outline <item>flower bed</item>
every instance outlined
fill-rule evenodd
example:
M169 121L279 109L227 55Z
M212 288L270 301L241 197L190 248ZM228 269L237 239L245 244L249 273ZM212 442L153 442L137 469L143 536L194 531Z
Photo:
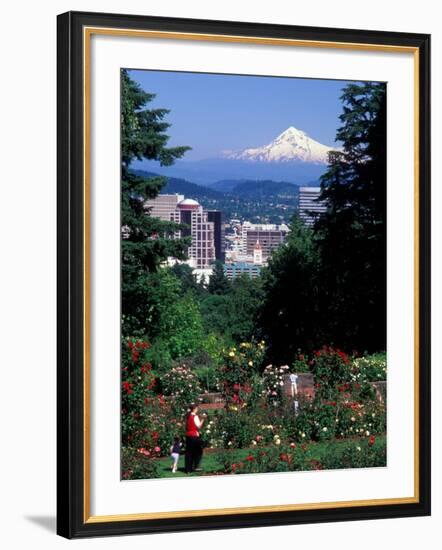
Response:
M325 456L319 461L321 468L362 467L366 464L381 464L382 460L373 455L375 443L386 432L386 410L385 399L379 399L376 394L380 374L386 376L385 356L350 357L340 350L327 346L296 362L296 366L311 369L304 379L314 380L314 391L296 393L296 410L287 380L295 367L263 365L264 343L245 343L225 351L225 359L218 371L222 391L218 393L201 393L198 378L189 366L182 363L161 376L155 375L149 362L149 342L137 339L129 339L124 342L122 377L122 430L124 479L156 477L159 473L149 462L168 455L174 437L179 436L184 443L185 425L184 416L190 402L201 402L201 412L209 414L200 434L208 451L250 449L250 459L238 470L245 473L255 471L287 471L302 469L320 469L318 464L303 460L302 445L330 445L329 452L333 454L333 445L357 437L360 444L335 458ZM354 463L361 466L345 466Z

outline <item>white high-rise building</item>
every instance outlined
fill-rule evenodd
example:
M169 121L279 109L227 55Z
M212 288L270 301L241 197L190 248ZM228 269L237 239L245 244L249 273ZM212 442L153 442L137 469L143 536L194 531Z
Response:
M178 203L184 200L184 195L176 194L167 194L161 195L160 193L155 199L149 200L145 202L145 209L149 209L149 212L152 217L158 218L165 221L171 221L170 213L176 210Z
M215 239L215 226L221 224L221 216L214 216L215 221L209 221L209 212L205 210L198 202L192 199L185 199L183 195L159 195L153 200L146 201L145 208L149 210L150 215L165 221L170 221L187 226L175 233L175 238L187 237L191 237L191 244L187 250L188 258L187 262L193 269L203 270L208 268L216 260ZM219 245L220 250L219 255L224 252L221 249L223 245L221 237Z
M283 224L279 225L273 224L253 224L246 221L241 225L241 252L243 256L252 258L254 254L254 249L257 242L259 242L262 252L263 261L266 260L273 250L281 245L284 241L289 231L288 225Z
M306 226L312 226L319 215L327 210L327 207L324 201L318 201L321 191L321 187L299 187L299 216Z
M189 265L194 268L200 269L209 267L215 260L214 222L208 221L208 214L198 202L192 199L185 199L178 203L177 208L180 219L179 223L185 224L189 227L181 231L181 237L191 236L191 244L188 249Z

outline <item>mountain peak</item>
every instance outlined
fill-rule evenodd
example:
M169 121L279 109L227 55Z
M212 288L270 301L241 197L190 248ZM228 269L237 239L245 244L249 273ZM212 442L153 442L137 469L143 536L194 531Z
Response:
M294 127L295 126L290 126L283 132L278 136L278 138L294 136L298 137L299 136L306 136L305 132Z
M225 151L225 157L232 159L265 162L298 162L320 164L328 164L328 154L333 148L322 144L312 139L303 131L292 126L290 126L273 140L268 144L261 147L244 149L239 151Z

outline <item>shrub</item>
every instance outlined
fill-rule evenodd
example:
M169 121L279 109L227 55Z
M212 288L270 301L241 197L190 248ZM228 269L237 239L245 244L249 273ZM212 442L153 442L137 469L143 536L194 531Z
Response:
M249 473L287 472L292 471L302 471L314 469L322 469L321 463L317 460L310 458L308 451L309 449L307 445L298 445L293 443L285 445L272 446L250 451L244 459L230 464L230 472L236 474Z
M145 412L145 398L149 396L153 396L156 384L156 380L153 374L151 365L146 359L150 345L147 341L140 339L129 338L122 341L122 353L121 410L122 432L123 443L127 443L137 438L140 434L144 426L143 419Z
M357 439L347 443L342 444L338 452L332 453L332 452L324 454L322 461L323 467L326 469L365 468L372 467L386 467L386 442L384 438L380 441L373 437L372 438L363 440Z
M299 352L292 364L292 372L297 373L305 373L311 371L307 355L303 354L298 350Z
M337 406L336 402L316 402L314 412L314 416L312 434L312 439L319 441L327 440L333 438L334 438L336 429L337 419Z
M350 360L346 353L338 349L335 349L329 346L324 346L319 350L315 351L311 363L311 369L315 377L316 383L316 396L327 399L333 398L336 394L337 385L350 380Z
M264 388L263 392L269 404L275 406L282 405L284 398L284 375L288 374L290 368L286 365L280 367L276 367L272 365L268 365L264 370L263 375L263 384Z
M344 397L338 403L338 412L336 430L337 437L350 437L355 435L367 437L373 434L385 433L386 427L386 410L384 405L374 400L362 400L358 394L354 394L351 399Z
M227 410L218 416L218 432L223 445L226 448L241 448L250 446L253 439L259 431L258 428L256 418L244 411Z
M223 457L223 466L225 471L236 474L317 470L371 467L386 467L386 443L385 438L377 439L373 437L369 439L356 439L349 442L341 443L334 441L320 445L315 443L307 444L297 444L293 443L279 446L273 446L249 451L247 455L240 460L230 453L226 453Z
M386 353L378 353L376 354L370 355L353 359L351 366L351 379L356 382L362 383L367 382L373 382L382 380L386 380L387 372Z
M201 392L198 377L184 364L173 367L173 368L161 378L161 382L164 394L173 398L172 405L174 412L178 415L183 415L188 408L189 404L197 401Z
M263 358L265 347L263 341L257 344L254 342L244 342L239 345L239 348L234 347L226 352L222 365L219 370L219 376L222 381L222 392L228 406L235 408L240 408L248 404L256 403L257 399L257 391L253 384L259 384L259 380L256 375L260 368Z
M157 461L153 460L151 456L145 454L139 450L123 448L122 453L121 470L122 468L121 476L123 480L136 479L150 479L159 477L159 465Z

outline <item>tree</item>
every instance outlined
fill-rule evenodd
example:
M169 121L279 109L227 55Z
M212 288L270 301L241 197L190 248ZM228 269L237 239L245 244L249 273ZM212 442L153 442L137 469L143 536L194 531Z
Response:
M321 258L321 317L327 320L326 326L328 341L350 349L375 351L386 347L386 101L384 83L351 84L345 87L342 94L343 112L340 119L343 124L337 133L337 139L343 143L342 151L333 153L330 158L328 170L321 179L321 200L327 201L328 209L315 224L315 235Z
M189 242L185 239L176 239L177 224L160 220L151 216L145 206L145 202L156 197L166 182L166 178L156 177L147 179L134 174L129 170L133 160L149 159L159 161L161 165L169 165L182 156L190 147L167 148L169 137L165 132L171 126L163 120L169 111L165 109L147 109L146 106L154 99L155 95L143 91L139 85L131 79L127 70L121 70L121 212L122 234L122 330L124 335L143 335L149 332L150 305L152 293L149 277L158 270L159 265L170 256L184 260Z
M171 267L170 270L180 281L181 283L183 293L187 293L189 292L196 296L198 296L204 292L205 290L202 284L197 281L196 277L193 272L193 270L188 264L182 263L177 263Z
M275 250L269 260L268 267L263 270L263 285L264 295L259 312L260 335L265 339L268 346L267 360L280 365L293 362L298 349L312 350L323 338L321 325L324 321L320 316L318 310L318 265L319 259L311 230L305 227L298 217L294 217L290 225L290 230L284 245Z
M166 147L169 137L165 132L171 125L163 120L170 111L166 109L146 109L145 106L155 98L155 94L145 92L136 82L131 79L127 70L123 69L121 73L121 150L122 172L123 179L128 173L133 160L151 159L160 161L161 165L166 166L173 164L176 159L181 158L190 147L184 146L170 148Z
M242 342L249 342L256 339L257 318L260 305L263 299L263 291L260 277L253 279L246 274L243 274L232 281L232 289L229 296L230 306L229 316L226 320L228 324L228 329L233 341L238 344Z
M190 356L204 348L205 335L201 314L198 306L191 294L186 294L185 296L176 301L163 311L160 322L161 332L161 337L170 352L172 359L176 359Z
M227 294L230 290L230 284L225 274L223 265L220 261L216 261L213 266L213 272L210 278L207 288L208 292L213 295L223 295Z

